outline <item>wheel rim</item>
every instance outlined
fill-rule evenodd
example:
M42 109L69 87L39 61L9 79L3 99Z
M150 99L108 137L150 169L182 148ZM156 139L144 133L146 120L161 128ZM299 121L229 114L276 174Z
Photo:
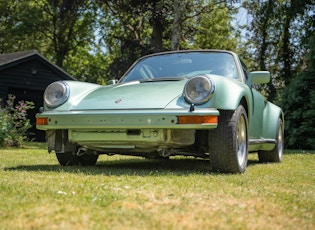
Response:
M277 142L278 140L278 153L280 161L282 159L283 151L283 127L282 122L279 128L278 138Z
M239 165L242 166L244 165L246 161L247 149L247 131L246 122L243 114L238 121L237 134L237 145L238 149L237 156Z

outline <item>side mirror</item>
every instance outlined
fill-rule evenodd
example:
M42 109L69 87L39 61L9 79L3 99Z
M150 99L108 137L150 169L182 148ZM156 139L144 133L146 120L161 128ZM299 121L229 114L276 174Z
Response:
M270 72L268 71L252 71L254 72L250 72L248 79L248 85L251 86L252 84L256 84L269 83L270 81Z
M115 80L108 80L106 83L106 85L116 85L117 81Z

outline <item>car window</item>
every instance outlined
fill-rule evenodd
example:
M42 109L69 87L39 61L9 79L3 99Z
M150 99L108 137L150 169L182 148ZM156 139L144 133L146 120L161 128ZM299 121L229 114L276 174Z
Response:
M121 80L121 82L126 82L138 80L142 80L160 78L192 77L201 74L214 74L233 79L238 79L239 77L234 59L232 55L228 53L214 52L181 52L177 53L168 53L149 57L142 59L131 68L124 76Z

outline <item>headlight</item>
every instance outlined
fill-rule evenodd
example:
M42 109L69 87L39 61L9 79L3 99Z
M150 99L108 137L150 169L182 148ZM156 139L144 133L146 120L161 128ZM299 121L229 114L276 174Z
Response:
M44 101L47 106L51 108L54 108L59 106L63 104L68 98L70 93L69 86L66 82L60 81L59 81L51 84L47 87L44 93Z
M204 75L200 75L190 79L186 84L184 90L184 94L186 101L192 104L202 104L208 101L212 97L214 90L214 84L210 78L209 78Z

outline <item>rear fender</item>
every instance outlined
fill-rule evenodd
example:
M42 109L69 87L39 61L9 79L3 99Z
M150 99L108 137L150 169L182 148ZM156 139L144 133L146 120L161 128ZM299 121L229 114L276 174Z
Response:
M263 113L263 122L262 137L265 139L276 139L277 134L278 120L279 118L283 120L281 121L284 122L284 117L283 112L281 108L275 105L270 102L266 102L266 106ZM262 149L265 150L271 150L269 149Z

